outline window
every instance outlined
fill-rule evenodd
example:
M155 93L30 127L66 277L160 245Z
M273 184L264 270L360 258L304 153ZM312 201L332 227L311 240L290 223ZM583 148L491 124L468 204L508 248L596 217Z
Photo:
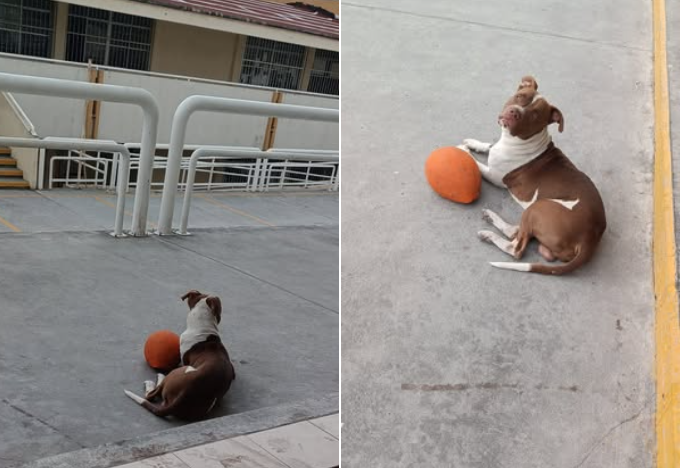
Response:
M248 37L243 56L240 83L289 89L298 89L300 79L304 65L305 47L276 41L252 37Z
M152 20L151 19L80 6L70 5L69 12L66 57L68 61L85 62L91 59L93 63L131 69L148 70L150 57Z
M339 95L339 56L338 52L322 50L317 50L315 56L308 87L308 91L318 93Z
M0 0L0 52L4 52L44 57L50 57L52 53L52 46L53 24L52 2L48 0Z

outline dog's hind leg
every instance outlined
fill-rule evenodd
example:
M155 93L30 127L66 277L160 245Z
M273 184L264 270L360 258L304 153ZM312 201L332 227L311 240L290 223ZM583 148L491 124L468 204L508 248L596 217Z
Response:
M478 236L481 240L495 245L501 250L509 255L516 257L516 247L517 243L516 240L510 241L491 231L479 231Z
M161 383L155 386L151 391L147 392L145 396L147 400L152 400L161 395L163 388L163 384L161 380Z
M488 209L482 209L482 218L491 224L502 232L507 238L511 239L515 238L519 230L519 225L512 225L503 220L499 215L492 211Z

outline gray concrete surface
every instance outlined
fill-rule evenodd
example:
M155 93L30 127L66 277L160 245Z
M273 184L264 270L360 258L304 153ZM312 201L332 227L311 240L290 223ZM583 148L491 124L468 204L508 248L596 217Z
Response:
M125 440L107 443L102 445L48 457L25 464L20 468L106 468L135 460L206 444L246 434L250 434L281 426L311 419L337 411L339 396L337 393L318 398L306 399L199 422Z
M198 192L193 197L189 219L189 230L200 228L251 226L325 225L339 222L338 199L337 192L319 191L297 192L248 193L230 192ZM113 231L117 198L114 194L99 190L54 189L50 191L0 190L0 232L53 232L106 230ZM152 193L149 204L148 230L155 230L160 204L160 194ZM130 230L134 192L126 196L124 229ZM184 196L177 196L175 202L175 215L172 226L177 228Z
M154 444L153 433L182 426L182 422L160 419L139 407L123 394L124 387L141 393L143 381L156 375L144 362L142 348L148 333L163 328L183 332L188 308L178 299L188 288L213 292L223 299L221 333L236 367L237 379L214 417L238 414L280 405L291 405L306 399L321 399L338 393L338 253L337 194L291 194L259 197L215 194L210 197L247 215L243 216L212 204L196 211L195 222L212 228L197 228L191 237L179 236L115 239L108 235L114 210L96 201L85 191L80 198L64 190L34 197L9 193L0 193L0 215L23 231L0 233L3 287L0 296L0 468L105 444L126 446L119 441L146 437L146 450L132 443L126 457L151 456L164 445ZM264 225L249 216L269 220ZM334 410L325 406L325 414Z
M346 468L408 466L472 468L550 468L651 467L654 460L653 301L650 248L653 138L651 4L631 1L578 2L489 1L343 1L343 69L342 130L343 181L342 226L342 463ZM423 176L424 161L434 148L457 144L470 137L488 141L498 138L497 114L524 74L534 74L542 94L565 113L565 133L553 132L555 142L600 188L608 214L608 229L594 261L571 276L557 278L495 270L487 262L507 259L500 251L477 240L476 231L487 228L480 209L488 207L513 220L521 211L508 195L484 182L481 199L469 206L453 204L434 195Z

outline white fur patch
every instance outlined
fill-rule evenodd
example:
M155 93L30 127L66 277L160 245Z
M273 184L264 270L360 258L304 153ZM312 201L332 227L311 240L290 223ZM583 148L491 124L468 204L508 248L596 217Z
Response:
M124 390L125 394L130 398L136 402L141 405L142 403L146 401L145 399L139 396L128 390Z
M180 336L180 353L182 361L186 352L193 346L198 343L203 342L211 335L219 335L216 319L206 301L206 298L200 300L190 312L187 317L187 328Z
M491 265L497 268L518 271L525 272L529 272L531 269L531 264L527 263L500 262L490 262Z
M574 210L572 209L579 203L580 199L576 199L575 201L571 201L556 199L550 199L548 200L553 201L561 205L570 210Z
M484 177L488 180L499 186L504 186L502 179L509 173L515 169L526 164L544 152L552 140L547 128L537 134L526 140L512 136L506 128L503 128L500 140L490 148L488 162L489 173Z
M217 398L215 398L213 402L210 406L206 412L207 413L211 411L217 402Z
M516 202L525 210L535 203L538 197L538 189L536 189L532 199L529 201L522 201L518 199L515 195L511 193L511 195Z
M185 374L192 372L198 371L197 370L197 369L191 366L187 366L186 371L185 369Z

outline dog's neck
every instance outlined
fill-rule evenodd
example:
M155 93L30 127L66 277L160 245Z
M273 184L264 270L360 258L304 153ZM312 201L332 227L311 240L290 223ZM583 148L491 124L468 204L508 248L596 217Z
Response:
M489 157L492 158L496 156L504 160L505 172L507 174L513 169L521 166L531 161L541 154L546 151L552 139L546 127L539 133L525 140L511 135L507 128L503 128L501 136L498 142L491 147Z
M190 350L195 344L205 341L211 335L219 335L217 324L217 320L213 314L205 299L201 299L189 313L187 317L187 329L180 335L180 351L182 362L186 352Z

